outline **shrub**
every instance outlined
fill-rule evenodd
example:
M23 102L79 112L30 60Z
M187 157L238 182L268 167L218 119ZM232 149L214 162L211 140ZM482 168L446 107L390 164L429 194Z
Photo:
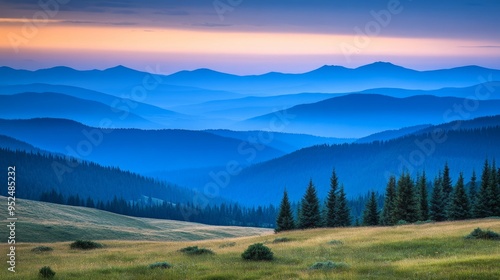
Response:
M400 220L398 221L397 221L396 225L407 225L408 223L408 222L404 220Z
M172 265L167 262L157 262L152 264L151 265L150 263L149 268L154 269L159 268L163 269L167 269L172 267Z
M281 243L293 241L294 240L286 237L281 237L283 238L279 238L273 239L275 240L271 243Z
M103 245L99 243L87 240L78 240L74 242L70 245L71 250L72 249L78 249L87 250L101 248L103 247Z
M43 278L52 278L54 277L56 273L48 266L43 266L39 271L40 276Z
M30 251L37 253L46 252L53 251L53 248L45 246L39 246L34 248Z
M339 269L345 269L349 268L349 265L343 262L337 262L328 261L324 262L317 262L310 266L309 269L314 270L320 270Z
M218 247L221 248L232 247L236 245L236 242L229 242L227 243L222 244Z
M243 259L248 260L257 260L255 261L264 260L272 260L273 258L273 252L266 246L261 243L255 243L257 244L250 245L245 252L241 255Z
M195 255L210 254L214 254L214 252L212 250L204 248L198 248L198 246L189 246L191 247L186 247L179 250L181 252L191 255Z
M337 240L332 240L328 242L328 244L333 245L342 245L344 244L343 241Z
M470 234L465 237L467 239L479 239L496 240L500 240L500 236L498 233L488 230L485 231L480 228L475 228Z

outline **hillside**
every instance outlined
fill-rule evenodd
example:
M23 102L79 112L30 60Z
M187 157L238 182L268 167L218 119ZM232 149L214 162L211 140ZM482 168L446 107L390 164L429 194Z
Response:
M346 192L349 196L355 196L366 193L370 190L380 191L384 190L390 174L400 175L405 169L414 176L419 172L426 171L428 178L433 179L448 161L454 180L462 170L466 179L470 179L473 170L479 171L486 158L491 159L500 159L500 150L497 145L500 141L500 126L488 128L472 130L449 131L444 135L445 141L441 143L434 142L432 150L427 146L423 149L415 143L428 143L433 137L431 133L416 135L412 135L384 142L376 142L365 144L322 145L306 148L273 160L251 166L245 169L237 176L232 179L228 187L220 195L229 199L236 199L240 197L245 197L245 202L251 205L273 203L279 203L284 187L288 190L289 197L293 201L297 201L301 198L310 178L314 181L320 197L326 197L332 169L335 168L340 181L345 184Z
M216 239L267 234L272 233L270 229L239 227L219 227L187 222L130 217L90 208L70 206L20 199L16 199L19 219L16 225L17 233L16 242L49 242L72 241L79 239L117 240L164 241L180 241ZM0 231L1 235L7 236L6 227L2 227ZM3 204L7 204L6 197L0 195L0 200Z
M190 242L102 241L106 248L82 252L69 249L69 243L50 243L42 244L53 248L53 252L41 253L30 252L39 244L23 243L17 245L17 253L19 257L18 272L14 274L2 273L1 279L39 279L37 275L39 268L48 265L55 270L57 279L191 279L195 280L222 279L368 279L394 280L405 279L411 280L430 279L497 279L500 272L500 248L498 241L484 240L467 240L463 238L477 227L500 232L500 222L497 218L456 222L433 223L390 227L372 227L302 230L270 235ZM241 253L250 245L255 243L265 243L274 253L275 260L256 262L242 260ZM197 246L214 250L214 255L190 256L177 251L188 246ZM315 270L309 269L314 263L327 261L346 263L347 267L328 270ZM148 269L149 264L166 261L174 266L169 269ZM289 242L273 243L277 238L289 238Z
M438 124L455 120L467 119L500 114L500 100L491 99L478 101L471 105L468 100L453 97L415 96L404 98L397 98L374 94L351 94L332 98L315 103L299 105L279 112L253 118L239 123L243 127L260 129L268 127L270 122L278 116L286 116L288 121L281 132L311 134L325 137L358 138L383 131L425 124Z
M0 118L9 119L53 118L59 118L68 119L83 123L90 126L101 127L105 126L104 123L110 124L114 127L125 128L139 127L144 128L162 128L162 125L156 124L128 111L117 108L95 101L82 99L59 93L20 93L11 95L0 95Z
M252 145L237 139L224 137L201 131L179 130L99 129L68 120L60 119L31 119L29 120L0 120L0 128L1 134L26 142L38 148L53 152L76 157L95 162L105 166L113 166L136 172L149 172L163 170L175 170L187 168L204 168L216 166L225 166L230 161L237 161L241 167L285 155L282 151L267 147L258 153L254 157L250 157L255 149Z

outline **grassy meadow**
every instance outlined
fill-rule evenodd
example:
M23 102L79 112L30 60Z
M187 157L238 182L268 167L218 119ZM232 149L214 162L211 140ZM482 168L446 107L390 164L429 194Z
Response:
M17 245L17 273L9 273L5 264L5 270L0 275L0 279L38 279L38 272L41 267L49 265L56 273L55 279L242 279L500 279L500 242L487 240L467 240L462 238L478 227L500 232L500 219L482 219L469 221L434 223L388 227L372 227L306 230L256 236L196 241L131 241L103 240L104 248L87 251L70 249L70 242L40 243L23 243ZM250 245L259 242L264 243L274 251L275 260L267 262L244 261L239 255ZM348 263L348 268L325 270L312 270L308 268L315 262L330 261ZM214 255L187 255L177 250L187 246L197 246L214 250ZM165 261L173 265L171 269L149 269L148 264ZM51 252L37 253L30 251L40 245L53 247ZM275 238L289 238L289 242L273 243ZM2 252L6 251L6 245L2 244Z

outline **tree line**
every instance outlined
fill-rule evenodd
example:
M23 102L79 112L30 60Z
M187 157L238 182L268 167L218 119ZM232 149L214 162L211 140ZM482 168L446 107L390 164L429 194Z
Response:
M430 220L434 221L461 220L494 216L500 216L500 168L496 167L495 161L490 162L485 160L479 183L474 170L468 184L465 183L465 178L460 171L457 181L453 183L447 162L433 181L428 181L425 172L419 174L413 179L407 171L398 177L392 176L388 180L381 208L376 192L370 192L363 211L361 224L367 226L404 224ZM337 227L348 226L352 224L349 208L343 186L339 187L338 178L334 169L330 181L330 190L323 207L320 204L313 182L311 180L299 205L298 215L294 216L287 192L285 191L278 212L275 231L278 232L286 230L325 227Z

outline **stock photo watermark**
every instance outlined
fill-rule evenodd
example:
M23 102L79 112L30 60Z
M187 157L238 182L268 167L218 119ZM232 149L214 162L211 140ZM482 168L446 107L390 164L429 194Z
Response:
M285 131L284 130L296 116L288 113L286 109L276 111L268 124L266 130L260 130L256 136L249 136L246 141L241 142L237 148L238 154L246 157L243 164L236 160L231 160L226 163L225 169L217 172L211 170L208 175L212 180L203 186L203 193L194 189L195 195L193 198L193 207L187 207L181 209L184 220L188 221L191 216L198 214L198 208L204 208L209 205L210 200L220 196L220 190L229 186L232 178L239 175L243 169L243 166L252 164L255 160L259 152L262 152L274 139L274 134Z
M16 266L16 224L17 220L16 209L16 166L9 166L7 169L7 183L8 181L7 190L7 203L6 208L8 216L7 221L8 235L7 244L9 244L7 257L8 257L7 263L9 272L15 272Z
M40 33L40 28L46 26L49 22L54 22L54 18L57 16L61 9L61 6L67 4L72 0L50 0L46 1L42 0L39 0L38 3L40 10L34 12L31 18L24 18L23 21L24 23L19 32L9 32L7 36L11 46L16 53L19 53L20 47L29 43L29 41L36 37Z
M399 0L389 0L385 9L382 9L378 11L372 10L370 12L371 20L365 23L362 27L356 25L353 29L355 36L351 42L340 42L339 47L344 57L349 64L351 61L351 55L360 54L362 50L368 48L372 42L372 38L380 35L384 28L388 27L392 21L394 16L401 14L405 8ZM406 0L409 1L413 0Z
M112 120L108 118L103 118L99 123L97 128L82 129L82 139L77 143L73 145L67 145L65 148L66 151L64 164L59 161L52 161L52 168L61 184L63 181L63 176L67 173L71 173L79 164L78 160L83 159L91 155L95 148L101 145L105 139L105 135L113 132L115 127ZM147 73L142 79L140 84L135 86L131 89L130 94L126 94L113 100L110 105L111 109L113 113L120 114L118 120L124 120L130 115L131 110L140 106L138 102L142 102L146 100L149 92L154 90L163 82L162 78L163 72L160 71L160 66L156 64L156 70L149 66L146 69Z

